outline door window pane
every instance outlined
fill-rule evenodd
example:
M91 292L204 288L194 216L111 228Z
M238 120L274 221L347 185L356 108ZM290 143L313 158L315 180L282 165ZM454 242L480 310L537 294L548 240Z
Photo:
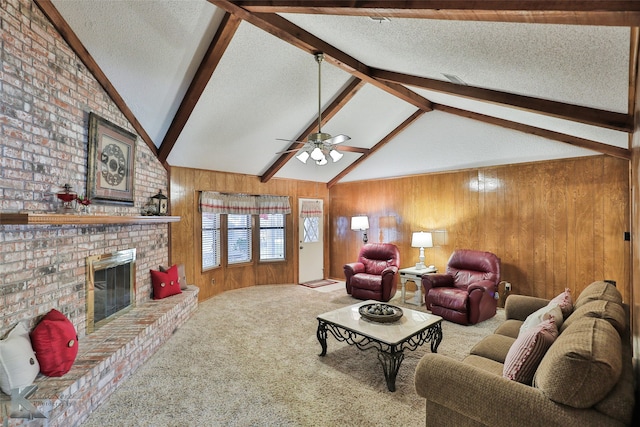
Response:
M308 243L313 243L319 241L319 217L310 217L308 218L304 218L303 227L303 242Z

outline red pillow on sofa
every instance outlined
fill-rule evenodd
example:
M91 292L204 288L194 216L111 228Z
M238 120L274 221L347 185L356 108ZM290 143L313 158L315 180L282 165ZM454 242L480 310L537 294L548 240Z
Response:
M60 377L67 373L71 368L75 360L78 353L78 343L76 331L71 321L63 314L55 309L51 309L40 321L30 334L32 345L40 366L40 371L45 375L52 377Z
M165 298L172 295L179 294L182 292L180 288L178 277L178 269L177 265L174 265L165 272L150 270L152 280L153 292L153 299L157 300Z

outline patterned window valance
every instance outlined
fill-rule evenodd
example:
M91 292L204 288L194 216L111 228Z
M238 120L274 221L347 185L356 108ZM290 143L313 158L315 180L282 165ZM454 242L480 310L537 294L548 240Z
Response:
M321 202L316 200L317 201L302 201L302 204L300 214L300 218L322 217L323 213L322 206Z
M227 214L243 214L247 215L260 214L275 214L273 213L287 214L291 214L291 209L288 196L262 196L238 194L229 194L203 191L200 195L200 207L201 211L205 212Z

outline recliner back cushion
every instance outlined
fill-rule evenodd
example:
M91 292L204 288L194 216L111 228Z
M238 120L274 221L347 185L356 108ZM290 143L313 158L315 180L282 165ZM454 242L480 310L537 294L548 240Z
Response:
M621 340L619 334L609 322L602 319L585 317L572 323L562 332L543 358L534 376L533 385L538 388L552 401L576 408L588 408L594 405L604 398L612 389L618 381L622 371Z
M394 244L374 243L369 243L362 247L357 261L365 265L365 272L369 274L381 274L383 270L389 266L394 266L399 267L399 250Z
M454 282L456 286L462 287L466 288L469 284L482 280L490 280L497 284L500 276L500 260L496 255L489 252L485 252L472 250L461 249L453 252L448 261L447 266L446 273L454 277Z
M377 260L365 259L363 263L365 266L365 272L369 274L380 275L382 272L389 264L387 260Z
M454 278L454 286L465 289L471 284L483 280L491 280L488 273L476 271L464 270L460 270L448 268L446 272Z

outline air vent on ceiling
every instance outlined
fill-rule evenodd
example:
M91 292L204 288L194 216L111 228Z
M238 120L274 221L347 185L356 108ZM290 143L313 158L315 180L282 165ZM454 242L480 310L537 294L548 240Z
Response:
M467 83L465 82L457 76L449 74L442 73L448 80L455 84L463 85L467 85Z

